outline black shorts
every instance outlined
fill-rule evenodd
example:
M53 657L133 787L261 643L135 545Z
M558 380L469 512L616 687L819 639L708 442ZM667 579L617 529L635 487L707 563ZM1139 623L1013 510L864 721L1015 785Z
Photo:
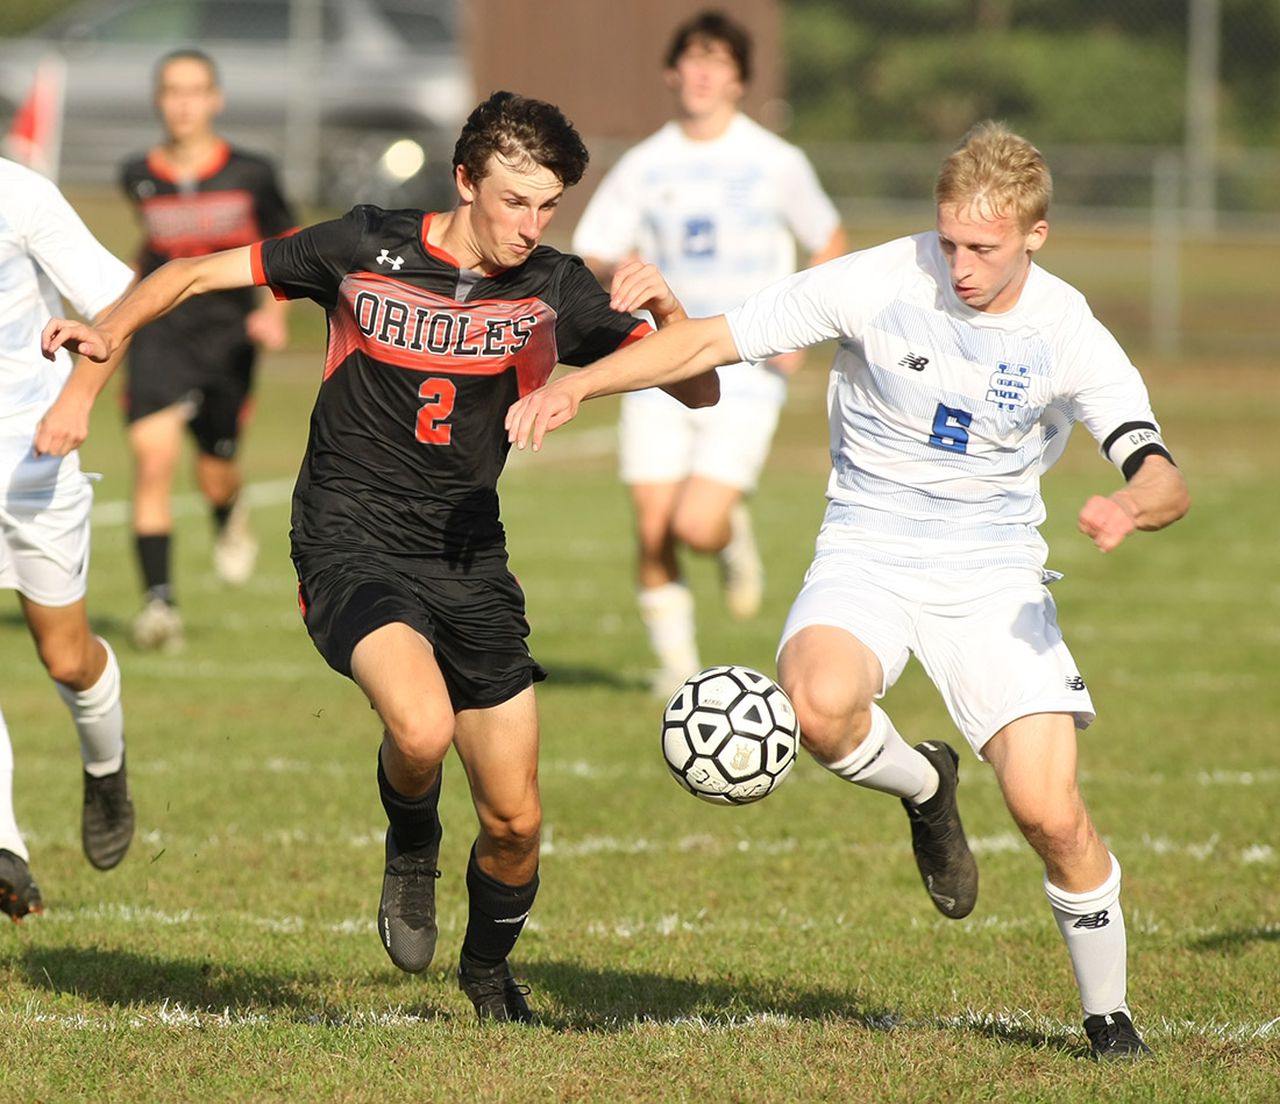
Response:
M522 590L510 572L496 577L427 577L405 574L380 561L353 559L329 562L313 567L295 558L299 577L299 606L312 641L329 666L351 678L351 656L358 641L386 624L404 623L431 642L455 711L500 705L547 675L532 657L525 642L529 632Z
M230 460L235 454L252 385L256 350L245 334L243 319L234 317L214 324L192 325L169 314L141 329L133 338L129 355L125 414L129 423L177 404L188 404L192 412L188 425L202 453Z

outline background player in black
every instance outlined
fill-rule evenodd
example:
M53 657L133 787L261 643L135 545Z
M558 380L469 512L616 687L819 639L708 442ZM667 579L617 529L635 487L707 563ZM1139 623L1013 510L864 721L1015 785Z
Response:
M508 570L495 484L508 448L503 422L508 402L545 382L557 361L583 366L650 330L627 312L645 307L662 326L685 314L653 266L634 262L620 267L606 295L579 260L538 244L564 189L580 180L588 154L558 108L508 93L494 93L467 119L453 156L459 204L448 214L356 208L343 219L245 249L168 264L134 290L98 328L57 319L45 330L45 350L67 345L99 362L140 326L193 295L256 283L319 302L328 311L330 336L325 372L294 500L292 542L306 626L327 662L360 685L385 726L378 767L379 790L390 823L378 931L394 963L413 972L429 964L436 942L434 887L441 830L437 814L441 762L452 744L465 766L480 826L466 874L470 908L458 979L482 1017L526 1020L530 1013L506 963L536 895L540 809L537 781L538 726L532 685L544 675L527 650L523 595ZM709 372L672 392L692 406L716 401L719 381Z
M185 424L197 444L196 480L212 509L215 529L214 568L223 581L240 586L251 576L257 551L240 491L241 475L235 459L241 420L251 388L256 345L279 350L286 341L284 304L248 289L232 289L187 304L137 334L130 351L126 410L135 465L133 520L136 550L145 591L144 607L132 623L134 641L139 647L176 650L182 646L182 622L175 605L171 573L171 492ZM123 165L122 186L137 210L146 236L137 265L144 277L172 258L197 256L251 243L290 229L296 224L269 161L230 147L213 129L224 102L214 61L198 50L181 50L162 57L155 69L156 108L164 126L165 141Z

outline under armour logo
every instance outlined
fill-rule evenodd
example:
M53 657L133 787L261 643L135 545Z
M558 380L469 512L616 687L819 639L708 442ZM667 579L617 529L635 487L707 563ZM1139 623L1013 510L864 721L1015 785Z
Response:
M900 366L904 366L917 372L922 371L929 362L929 358L915 354L909 353L898 362Z
M390 264L393 271L398 271L404 262L402 257L398 256L391 258L388 249L383 248L375 261L380 265L386 263Z
M1088 929L1093 930L1100 929L1109 925L1108 910L1104 909L1094 913L1082 916L1072 925L1073 929Z

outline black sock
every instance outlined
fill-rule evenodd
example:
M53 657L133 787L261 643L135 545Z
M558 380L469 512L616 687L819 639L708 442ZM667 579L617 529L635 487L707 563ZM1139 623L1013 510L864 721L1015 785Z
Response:
M215 533L220 535L224 529L238 499L239 491L230 497L225 503L212 505L211 510L214 523Z
M521 932L535 899L539 884L537 872L528 883L516 887L501 883L479 868L473 845L466 875L469 904L469 917L461 953L470 961L480 967L495 967L509 956Z
M393 788L386 776L379 752L377 774L380 797L398 848L403 852L419 850L437 841L442 833L438 814L438 805L443 768L435 783L423 796L413 798L404 796Z
M148 601L158 599L171 603L173 599L170 575L170 555L171 533L149 535L135 534L135 548Z

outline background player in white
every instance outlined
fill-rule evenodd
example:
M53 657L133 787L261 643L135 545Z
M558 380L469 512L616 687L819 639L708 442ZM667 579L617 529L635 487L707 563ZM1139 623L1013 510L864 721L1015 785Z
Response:
M127 288L133 273L96 241L52 182L12 161L0 160L0 353L0 587L17 591L21 609L41 660L71 713L79 734L84 773L82 843L92 865L106 870L121 862L133 835L133 816L125 769L120 671L110 646L89 629L85 601L93 492L74 451L87 434L89 407L115 364L89 365L76 389L65 397L57 426L40 422L66 381L72 360L64 351L51 363L40 355L40 331L51 316L63 313L60 292L87 318L100 317ZM0 909L16 920L42 907L41 895L28 867L29 854L16 822L13 804L14 759L7 729L0 716Z
M619 263L636 254L656 264L693 317L715 315L741 303L750 293L796 270L796 237L816 264L844 253L846 239L837 213L804 154L737 110L751 72L751 41L744 28L718 12L703 12L676 29L666 56L665 82L676 98L676 118L623 156L595 192L576 229L572 245L606 286ZM724 376L721 400L715 407L688 409L657 389L626 395L622 401L620 455L622 480L630 487L637 525L639 609L659 665L653 689L664 695L698 667L693 597L681 579L677 550L682 544L698 552L717 553L728 611L737 618L755 615L762 599L763 571L743 497L755 489L785 397L785 374L797 367L803 353L745 365Z
M977 874L955 810L956 754L938 741L909 747L875 701L895 682L911 652L920 659L973 750L991 763L1012 816L1045 865L1045 893L1071 956L1093 1054L1100 1059L1136 1057L1148 1050L1133 1027L1126 1001L1126 937L1119 901L1120 867L1094 828L1076 786L1077 732L1095 717L1089 694L1059 631L1044 572L1047 549L1037 530L1044 517L1038 477L1074 421L1081 420L1125 478L1124 488L1088 499L1078 516L1078 528L1106 553L1136 530L1159 530L1180 518L1190 506L1186 485L1162 441L1140 374L1078 292L1032 262L1047 238L1051 175L1038 150L997 123L975 128L945 163L936 183L937 229L850 255L770 286L724 317L686 321L520 401L507 416L510 435L520 445L571 418L583 397L672 382L716 366L839 339L832 400L829 504L811 568L784 628L778 663L780 680L794 701L806 746L829 769L852 782L898 795L908 808L918 866L936 906L949 917L964 916L976 902Z

